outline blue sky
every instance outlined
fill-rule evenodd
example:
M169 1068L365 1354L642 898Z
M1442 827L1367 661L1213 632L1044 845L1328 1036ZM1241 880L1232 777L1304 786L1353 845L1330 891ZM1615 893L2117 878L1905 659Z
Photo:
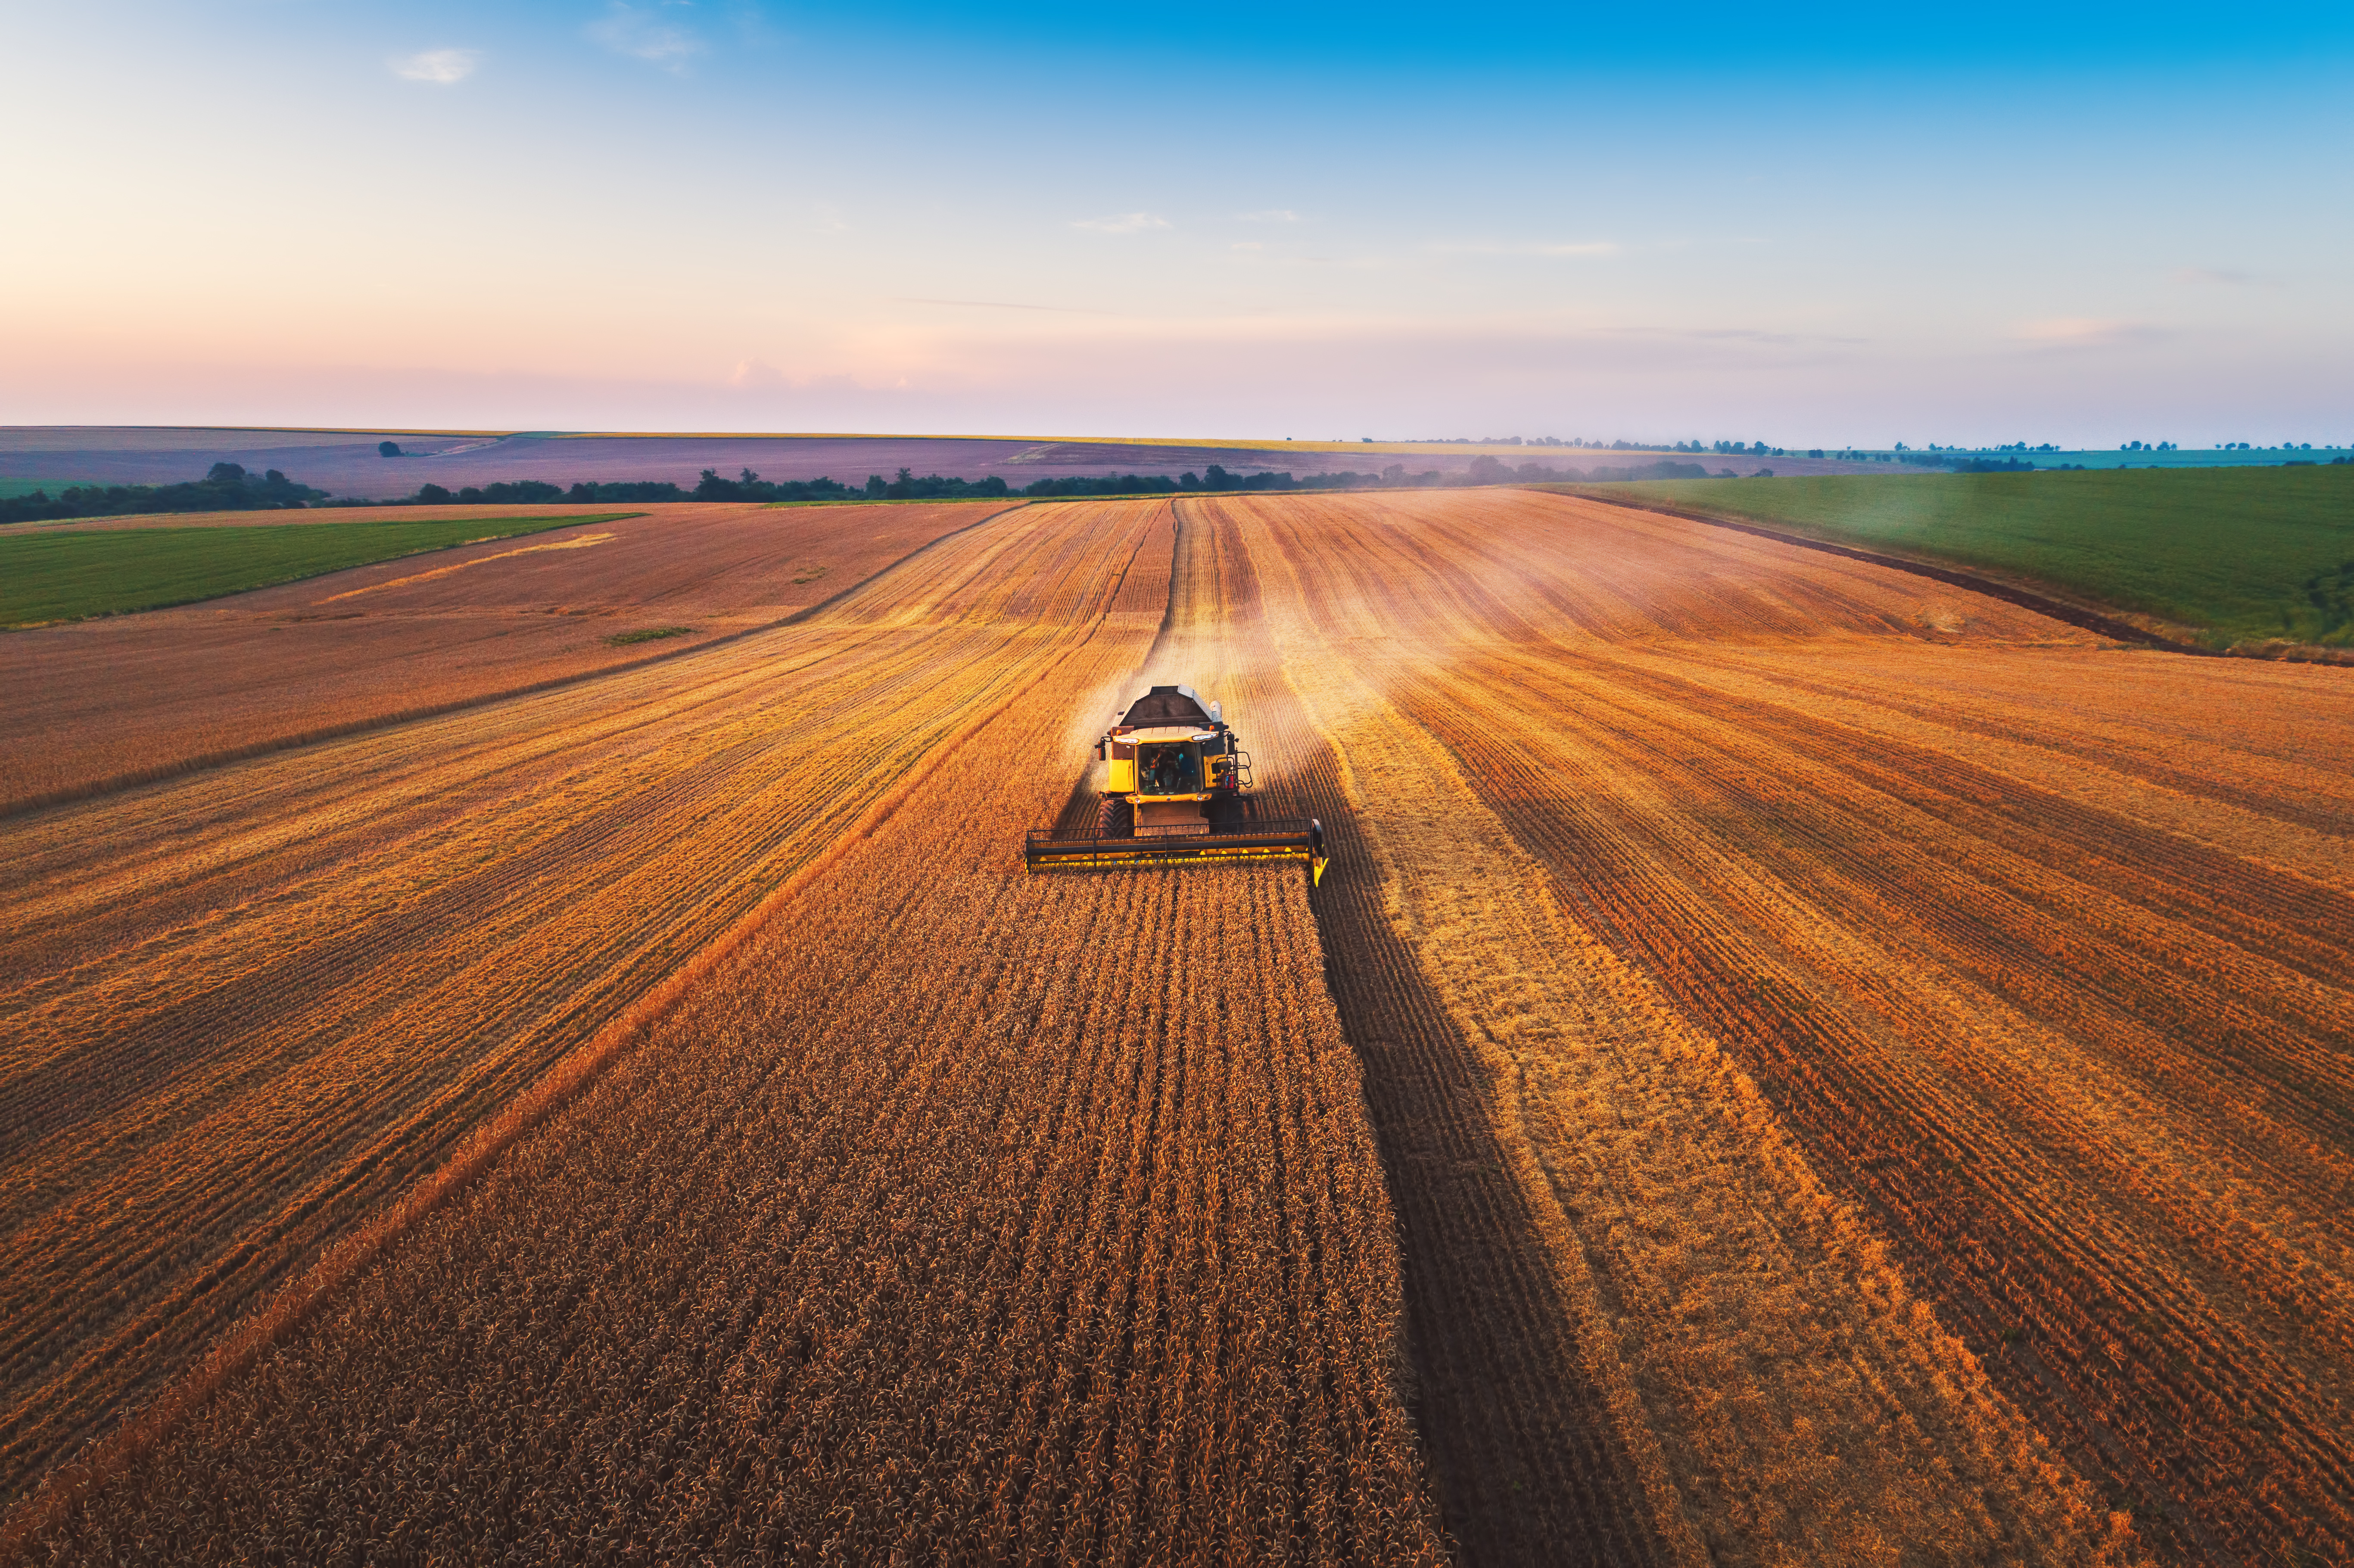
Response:
M1493 434L1849 442L2354 440L2354 8L1559 8L866 5L856 9L733 4L334 5L322 0L94 0L0 18L17 72L0 109L0 192L16 242L0 249L0 419L1402 438Z

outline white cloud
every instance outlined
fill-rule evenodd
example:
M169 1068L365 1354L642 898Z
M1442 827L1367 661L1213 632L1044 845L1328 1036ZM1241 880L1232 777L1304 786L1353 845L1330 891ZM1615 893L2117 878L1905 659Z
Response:
M401 79L445 86L454 85L474 73L481 60L480 51L459 48L440 48L396 58L387 62L394 73Z
M662 20L664 12L683 7L683 0L657 0L651 5L632 5L625 0L610 0L607 16L587 28L589 37L613 52L653 64L674 73L684 72L687 61L705 48L702 38L691 30Z
M1170 221L1157 215L1142 212L1137 212L1108 217L1075 221L1071 227L1084 230L1108 234L1126 235L1159 229L1168 229L1174 227Z

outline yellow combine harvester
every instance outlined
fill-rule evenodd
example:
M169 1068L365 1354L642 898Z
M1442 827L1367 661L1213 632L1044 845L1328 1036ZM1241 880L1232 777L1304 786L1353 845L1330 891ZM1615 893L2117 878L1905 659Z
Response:
M1027 834L1024 863L1030 870L1278 859L1305 859L1317 883L1327 864L1322 829L1315 819L1261 819L1252 800L1250 758L1214 703L1205 709L1192 687L1155 685L1131 705L1097 745L1097 756L1108 768L1098 822L1094 828L1039 829Z

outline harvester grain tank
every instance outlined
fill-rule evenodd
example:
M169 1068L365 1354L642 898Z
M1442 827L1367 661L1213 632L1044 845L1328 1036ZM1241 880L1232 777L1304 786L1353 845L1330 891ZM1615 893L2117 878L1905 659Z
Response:
M1315 819L1262 819L1253 798L1250 758L1214 702L1205 708L1193 687L1158 684L1134 701L1098 741L1095 756L1107 768L1098 821L1091 827L1035 830L1027 834L1024 863L1031 871L1277 859L1304 860L1318 882L1327 863L1322 828Z

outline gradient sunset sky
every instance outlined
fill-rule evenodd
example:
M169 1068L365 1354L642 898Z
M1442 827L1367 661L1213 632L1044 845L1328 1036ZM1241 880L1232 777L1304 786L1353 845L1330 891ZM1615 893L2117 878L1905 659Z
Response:
M472 5L316 0L83 0L0 10L10 69L0 101L0 421L1414 439L1490 434L1771 441L1775 444L2354 440L2354 5L1432 7L1193 5L801 6L663 0Z

